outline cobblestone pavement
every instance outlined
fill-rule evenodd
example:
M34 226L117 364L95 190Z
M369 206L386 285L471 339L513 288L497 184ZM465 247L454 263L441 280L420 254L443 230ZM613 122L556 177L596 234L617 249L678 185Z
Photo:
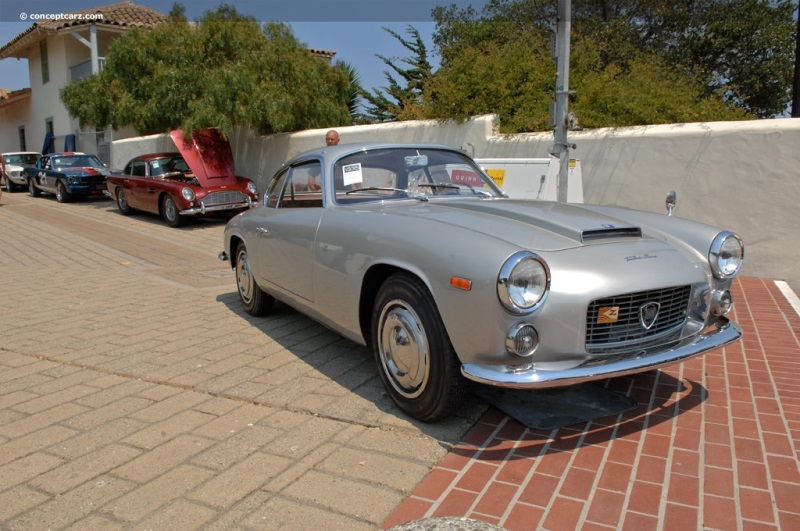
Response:
M269 318L254 319L241 311L230 267L217 259L225 220L202 220L174 230L153 215L120 216L113 202L105 200L59 204L51 197L32 198L23 193L5 194L0 202L0 270L3 274L0 314L0 529L235 528L376 529L486 409L477 399L451 420L434 425L415 424L399 414L383 391L370 353L284 306Z

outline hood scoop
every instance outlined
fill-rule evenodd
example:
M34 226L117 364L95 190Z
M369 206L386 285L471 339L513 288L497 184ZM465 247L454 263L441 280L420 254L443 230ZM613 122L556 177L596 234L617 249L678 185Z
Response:
M581 232L581 242L587 242L605 239L628 238L642 238L642 231L640 227L602 227L604 228L597 229L585 230Z

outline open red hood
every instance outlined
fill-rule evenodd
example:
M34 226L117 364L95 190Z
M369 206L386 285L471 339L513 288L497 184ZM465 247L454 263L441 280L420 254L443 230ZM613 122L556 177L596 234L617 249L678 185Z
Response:
M182 130L175 130L170 132L170 136L189 167L203 186L210 185L216 186L236 183L235 169L232 152L229 142L215 129L194 130L191 140L184 140Z

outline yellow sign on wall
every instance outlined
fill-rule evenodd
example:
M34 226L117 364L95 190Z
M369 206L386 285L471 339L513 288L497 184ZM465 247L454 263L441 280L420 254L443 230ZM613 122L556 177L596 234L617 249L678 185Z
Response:
M493 180L498 186L502 187L503 185L505 174L506 169L485 169L486 172Z

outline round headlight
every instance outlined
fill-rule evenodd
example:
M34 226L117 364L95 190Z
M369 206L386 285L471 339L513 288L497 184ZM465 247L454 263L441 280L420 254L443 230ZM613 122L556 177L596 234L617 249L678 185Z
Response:
M258 190L256 184L252 181L248 181L247 188L247 189L250 193L254 195L258 193Z
M723 279L727 279L736 275L740 270L742 266L744 255L744 248L741 238L737 235L727 231L723 231L716 236L711 245L709 252L709 263L713 274L716 278Z
M549 289L550 281L550 275L546 263L534 253L526 251L514 253L503 265L498 276L498 295L501 302L506 309L513 313L518 314L528 313L534 310L544 299Z
M188 201L192 201L195 199L195 195L194 191L190 188L186 187L182 189L182 196Z

